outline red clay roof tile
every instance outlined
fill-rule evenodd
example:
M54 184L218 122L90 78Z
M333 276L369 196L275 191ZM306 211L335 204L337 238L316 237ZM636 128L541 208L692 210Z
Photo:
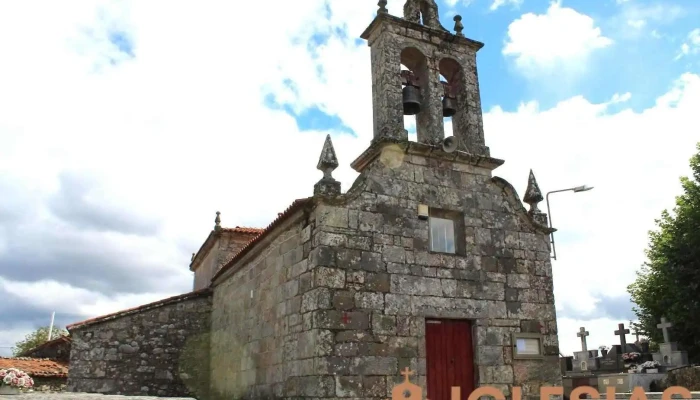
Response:
M44 377L67 378L68 374L68 364L58 361L47 359L20 357L16 357L12 358L0 358L0 369L15 368L21 370L34 378L37 377Z
M258 234L262 233L265 229L263 228L241 227L237 226L234 228L223 228L222 230L225 232L239 233L246 234Z

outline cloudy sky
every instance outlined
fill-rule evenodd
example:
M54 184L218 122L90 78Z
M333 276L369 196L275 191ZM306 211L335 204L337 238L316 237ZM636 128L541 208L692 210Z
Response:
M346 190L357 175L348 165L369 143L372 133L369 49L358 37L376 13L376 0L168 1L29 0L0 3L0 299L0 355L35 327L48 324L53 310L60 326L191 290L189 261L212 227L216 210L222 211L223 226L264 226L296 198L308 196L321 174L315 167L325 134L331 133L341 165L335 173ZM511 182L522 196L532 167L544 192L584 184L595 186L593 192L554 194L551 199L559 258L553 264L562 353L569 354L578 349L577 329L585 325L591 333L588 347L614 344L616 324L634 318L626 289L643 260L648 232L663 209L671 206L700 135L700 5L694 0L440 0L442 23L452 29L452 15L462 14L466 36L486 43L478 58L487 143L493 156L507 160L495 173ZM404 0L389 0L389 12L400 16Z

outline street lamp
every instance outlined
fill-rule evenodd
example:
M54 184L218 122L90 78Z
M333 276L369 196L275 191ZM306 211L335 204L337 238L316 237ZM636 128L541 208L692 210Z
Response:
M557 193L561 192L572 191L575 193L584 192L590 190L594 188L585 185L575 187L566 189L564 189L551 191L546 194L546 198L547 210L549 222L549 227L552 228L552 220L550 207L549 202L549 195L553 193ZM556 260L556 253L554 237L553 231L550 235L553 253L553 259Z

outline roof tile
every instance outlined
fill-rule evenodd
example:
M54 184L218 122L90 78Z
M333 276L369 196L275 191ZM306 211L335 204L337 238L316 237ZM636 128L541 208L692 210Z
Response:
M44 377L67 378L68 374L68 364L55 360L34 358L22 357L15 357L13 358L0 358L0 369L15 368L20 369L32 377Z

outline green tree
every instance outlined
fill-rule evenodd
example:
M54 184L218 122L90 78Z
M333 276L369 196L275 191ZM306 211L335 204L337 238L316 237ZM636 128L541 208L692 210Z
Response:
M44 326L29 334L22 340L16 343L13 349L14 357L37 346L46 342L48 338L49 326ZM54 327L51 334L52 339L56 339L60 336L68 336L69 332L64 328Z
M676 198L676 203L672 212L663 211L660 219L656 220L657 230L649 232L650 243L646 252L647 260L637 275L636 281L627 288L635 305L634 310L639 320L639 326L648 334L652 342L663 343L662 332L656 327L661 317L665 317L674 324L670 331L672 341L678 342L688 352L691 362L700 360L700 317L700 239L700 142L696 147L697 153L690 160L692 178L685 177L681 178L682 194Z

